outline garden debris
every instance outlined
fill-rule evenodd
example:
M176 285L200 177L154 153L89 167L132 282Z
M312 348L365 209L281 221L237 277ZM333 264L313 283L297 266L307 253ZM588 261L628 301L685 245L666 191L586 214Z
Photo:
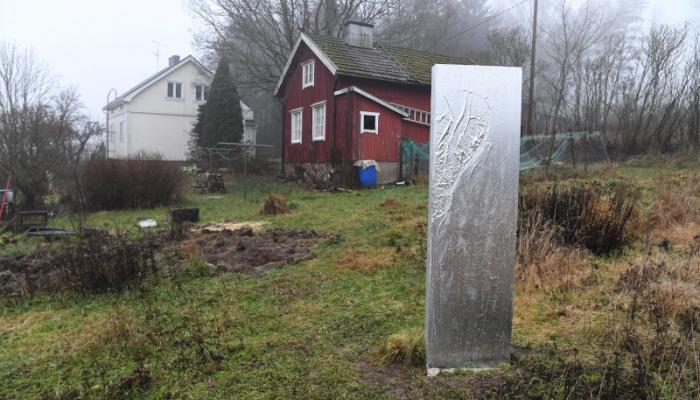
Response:
M181 209L175 209L170 212L172 221L173 224L178 224L186 222L195 223L199 222L200 218L200 208L183 208Z
M226 193L223 175L209 172L206 172L196 177L195 183L193 187L195 191L202 193Z
M79 240L69 241L66 245L58 247L45 246L39 247L31 254L0 256L0 298L8 298L31 295L37 292L60 292L69 291L97 293L112 290L119 290L144 277L155 269L155 251L160 247L155 237L144 237L137 240L130 240L125 237L104 235L83 237Z
M267 216L270 215L284 214L290 212L287 202L286 198L280 195L274 194L269 194L267 198L265 199L261 208L259 211L259 215Z
M59 239L73 236L77 233L74 231L62 228L42 227L31 227L26 232L27 236L42 237L48 240Z
M141 228L148 228L155 227L157 226L157 222L153 219L146 219L144 220L140 220L137 225Z
M256 234L250 226L234 230L224 229L220 230L204 229L190 231L181 242L177 243L175 250L184 261L193 257L201 257L208 263L216 266L219 270L244 273L255 276L261 276L266 272L313 258L310 247L313 243L326 238L332 240L331 236L301 229L273 229Z
M246 221L237 223L225 221L221 221L216 223L211 223L204 225L190 227L193 232L202 232L206 233L213 232L219 232L227 230L233 231L238 230L244 228L250 228L256 230L269 223L266 221Z

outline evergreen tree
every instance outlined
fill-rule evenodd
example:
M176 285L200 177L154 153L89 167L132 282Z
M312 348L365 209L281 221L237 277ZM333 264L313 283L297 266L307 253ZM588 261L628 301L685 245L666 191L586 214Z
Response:
M197 160L199 154L196 148L201 146L201 141L203 129L204 117L205 112L206 108L206 103L199 106L197 113L197 118L190 133L190 138L188 144L189 145L190 157L191 160Z
M197 121L191 134L198 147L217 147L219 142L241 142L243 135L243 120L237 88L231 76L228 61L224 58L220 60L212 81L207 101L204 106L200 108Z

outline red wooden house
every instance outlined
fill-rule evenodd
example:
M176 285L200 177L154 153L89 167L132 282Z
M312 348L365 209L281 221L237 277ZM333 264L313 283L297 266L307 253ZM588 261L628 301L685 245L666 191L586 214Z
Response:
M332 173L337 172L346 183L354 176L352 165L359 160L374 160L379 164L378 183L387 183L397 180L399 172L399 141L410 138L417 143L427 143L429 139L430 116L431 70L434 64L464 64L465 60L400 48L373 44L372 25L352 22L346 25L344 39L302 33L297 41L280 78L275 93L282 98L284 106L283 153L284 174L289 177L303 175L318 183L327 183Z

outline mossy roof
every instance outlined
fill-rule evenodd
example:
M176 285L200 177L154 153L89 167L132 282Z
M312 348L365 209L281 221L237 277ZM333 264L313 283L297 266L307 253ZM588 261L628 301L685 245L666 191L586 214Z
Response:
M431 69L434 64L469 64L467 60L458 58L402 48L379 45L369 48L349 45L341 39L316 35L307 33L306 35L316 44L337 67L337 74L408 83L431 85Z

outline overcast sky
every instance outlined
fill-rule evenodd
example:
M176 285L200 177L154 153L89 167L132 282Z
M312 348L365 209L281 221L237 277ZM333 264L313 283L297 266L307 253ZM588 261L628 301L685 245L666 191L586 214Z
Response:
M160 43L160 68L164 67L169 56L173 54L181 55L196 54L192 41L193 33L200 29L189 11L187 0L0 0L0 41L15 42L18 46L32 48L40 60L47 64L52 74L58 78L61 86L76 86L92 118L102 118L101 108L105 103L108 90L115 87L121 94L156 71L155 41ZM700 0L650 0L644 14L648 22L675 24L690 19L700 22ZM492 10L498 12L522 0L491 0ZM530 8L529 4L523 4L509 13L522 19L528 17ZM555 0L539 0L543 3Z
M0 40L13 42L22 47L31 47L38 58L50 68L51 74L57 76L62 86L76 86L86 107L93 118L102 118L101 107L105 104L107 92L113 87L121 94L157 71L154 41L160 42L160 67L167 65L167 58L174 53L183 56L195 53L192 43L194 20L190 14L185 0L0 0Z

